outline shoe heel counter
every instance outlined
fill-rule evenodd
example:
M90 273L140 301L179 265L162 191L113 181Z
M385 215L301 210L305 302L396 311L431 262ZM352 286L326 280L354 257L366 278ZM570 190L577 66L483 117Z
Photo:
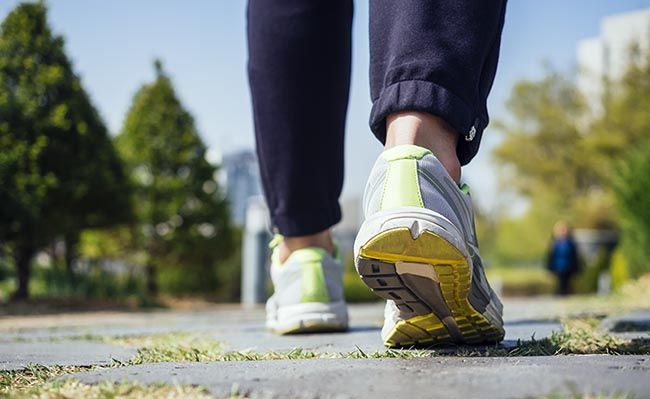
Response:
M301 265L301 303L316 302L326 303L330 302L330 296L328 291L322 262L316 261L309 261Z
M416 207L423 208L424 206L419 182L418 173L417 159L409 158L396 159L388 160L388 167L381 196L380 205L380 210L388 210L403 207Z

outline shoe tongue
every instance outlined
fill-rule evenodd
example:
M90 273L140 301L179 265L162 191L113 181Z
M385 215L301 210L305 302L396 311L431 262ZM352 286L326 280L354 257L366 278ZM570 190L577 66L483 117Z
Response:
M401 159L420 159L429 154L432 154L431 151L425 148L414 145L406 144L402 145L399 145L386 150L381 154L382 158L387 161L391 161Z
M280 234L275 234L272 240L269 242L268 247L272 250L271 255L271 265L279 266L283 263L280 262L280 255L279 244L283 241L284 237Z
M275 234L273 238L269 243L268 246L270 249L274 249L279 246L279 244L283 241L284 237L280 234Z
M279 248L276 246L273 250L271 257L272 265L281 266L285 264L290 261L301 262L320 262L327 256L332 256L325 249L318 247L308 247L296 250L291 253L284 263L281 263L280 260Z
M326 250L322 248L318 247L307 247L305 248L299 249L292 252L288 259L291 259L300 262L321 261L328 254Z

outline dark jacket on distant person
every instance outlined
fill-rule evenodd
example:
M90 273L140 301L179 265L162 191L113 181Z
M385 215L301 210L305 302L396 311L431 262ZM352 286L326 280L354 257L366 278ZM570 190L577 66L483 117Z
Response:
M566 238L553 239L548 252L546 265L548 270L558 275L570 276L579 272L580 270L580 261L575 242L571 236Z

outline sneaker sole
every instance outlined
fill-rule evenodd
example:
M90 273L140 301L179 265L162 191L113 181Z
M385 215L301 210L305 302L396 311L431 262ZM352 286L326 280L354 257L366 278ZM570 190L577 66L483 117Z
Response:
M348 330L348 320L346 305L344 301L332 303L305 303L294 305L285 306L279 309L277 317L279 318L274 321L268 322L268 328L275 333L281 335L309 333L340 332Z
M344 332L348 330L347 326L339 323L327 323L316 321L304 320L281 329L273 328L272 332L279 335L307 334L314 333L321 333Z
M502 327L494 324L472 306L468 298L472 278L468 261L458 248L437 234L424 229L415 239L408 227L398 227L382 231L360 246L356 261L357 269L364 283L380 297L395 302L403 319L399 321L385 338L385 345L392 347L402 347L439 344L470 344L496 342L503 340L504 332Z

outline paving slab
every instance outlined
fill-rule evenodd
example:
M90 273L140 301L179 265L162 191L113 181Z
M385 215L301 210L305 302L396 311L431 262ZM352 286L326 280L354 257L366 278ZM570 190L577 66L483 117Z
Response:
M165 310L132 312L95 312L90 314L76 313L41 316L10 316L0 317L0 342L47 340L73 338L83 336L148 335L153 334L181 332L200 332L213 330L217 327L246 326L259 323L263 319L264 313L262 309L257 308L244 310L239 306L220 306L210 310L190 311Z
M641 310L630 313L624 315L607 317L600 323L600 328L613 334L626 339L650 339L650 309L648 310Z
M307 334L284 336L279 336L266 331L262 325L252 326L245 328L219 329L213 337L225 344L225 349L238 351L247 350L262 352L269 351L286 351L297 348L324 353L345 353L360 350L367 352L381 352L387 350L380 338L380 327L369 325L361 325L353 323L350 329L347 333ZM507 347L515 346L518 341L530 341L533 337L538 340L550 336L553 331L561 330L561 325L554 321L521 320L521 321L506 322L506 336L503 344Z
M650 397L650 356L622 356L578 356L483 358L446 357L411 359L323 359L284 361L251 361L195 363L162 363L101 370L65 376L92 384L104 381L138 381L145 384L158 383L189 384L206 386L213 394L227 396L234 391L254 397L285 398L360 398L377 399L378 395L385 397L455 397L506 398L537 397L550 394L571 395L583 394L632 394L638 397Z
M107 365L114 359L125 361L131 358L136 354L136 350L113 345L80 341L73 341L69 342L30 342L0 343L0 370L21 370L30 364L76 366Z
M243 308L237 305L224 305L208 310L193 311L189 310L163 310L143 312L97 312L90 314L65 314L45 316L30 316L24 317L8 316L0 317L0 342L29 341L73 338L84 336L145 335L180 332L194 332L263 330L265 316L264 307ZM378 303L351 305L349 311L352 322L356 325L369 326L381 326L384 305Z
M266 352L270 351L285 352L297 348L322 353L345 353L360 350L367 352L386 351L380 337L380 327L352 325L348 332L341 333L307 334L280 336L267 332L262 324L246 330L231 330L223 329L214 334L215 339L224 343L224 350L233 351L246 351Z
M22 341L33 342L71 339L87 336L128 336L178 332L205 333L224 343L227 350L283 351L299 348L320 352L351 352L359 349L372 352L384 350L379 333L383 318L383 303L355 304L349 307L351 323L350 331L346 333L307 335L277 336L266 331L264 325L264 310L260 307L245 309L233 306L218 307L212 310L190 311L118 312L70 315L12 318L0 318L0 342L11 342ZM561 327L556 321L538 317L548 315L535 310L540 308L549 311L546 307L518 301L506 306L506 346L512 346L519 340L542 339ZM532 310L525 313L525 307Z

